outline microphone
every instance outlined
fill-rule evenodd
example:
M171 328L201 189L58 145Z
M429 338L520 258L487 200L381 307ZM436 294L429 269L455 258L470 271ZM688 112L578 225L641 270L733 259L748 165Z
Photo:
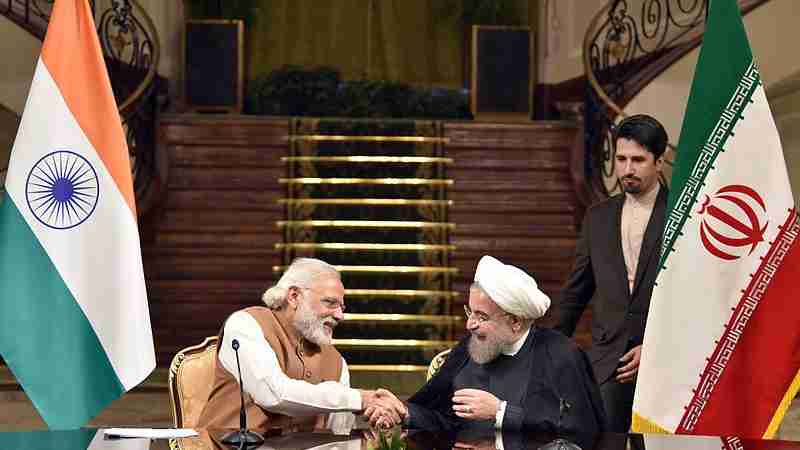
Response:
M567 413L571 408L571 404L569 403L562 397L563 398L559 398L559 412L558 427L561 428L561 426L565 413Z
M221 438L222 443L232 446L236 446L240 449L261 445L265 440L259 433L247 430L246 417L246 413L240 363L238 351L240 347L239 341L233 338L231 345L236 357L240 395L240 430L230 432Z

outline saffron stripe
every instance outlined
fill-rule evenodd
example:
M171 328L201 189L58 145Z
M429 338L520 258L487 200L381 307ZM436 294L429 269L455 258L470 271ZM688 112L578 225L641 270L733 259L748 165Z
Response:
M129 154L116 103L112 91L88 0L60 0L54 5L45 40L42 47L41 58L55 82L69 109L111 175L135 218L136 214Z

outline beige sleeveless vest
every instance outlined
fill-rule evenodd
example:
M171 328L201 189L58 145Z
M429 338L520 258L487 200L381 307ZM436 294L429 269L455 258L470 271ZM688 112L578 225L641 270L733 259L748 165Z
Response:
M261 327L264 337L276 355L281 369L288 377L317 384L323 381L339 381L342 370L342 359L338 351L331 345L318 346L305 340L298 342L292 330L292 324L286 323L271 310L265 307L251 307L243 310L251 315ZM216 357L213 386L207 403L199 418L197 426L201 428L214 429L238 429L240 403L239 388L236 378L227 371ZM291 417L267 411L255 404L250 395L245 392L245 404L248 428L255 430L266 430L272 428L284 428L296 431L305 431L324 428L326 415L307 417ZM219 336L219 342L223 342L223 331Z

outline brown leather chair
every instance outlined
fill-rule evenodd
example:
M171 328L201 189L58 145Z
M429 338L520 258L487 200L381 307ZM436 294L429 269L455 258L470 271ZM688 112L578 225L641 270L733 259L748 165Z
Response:
M188 347L178 352L173 359L169 369L168 383L174 423L174 427L194 427L207 401L213 382L218 336L208 337L198 345Z

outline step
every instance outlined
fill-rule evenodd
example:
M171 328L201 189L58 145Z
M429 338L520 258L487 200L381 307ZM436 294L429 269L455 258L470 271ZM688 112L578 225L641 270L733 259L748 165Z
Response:
M409 350L443 350L455 346L457 342L450 340L429 340L407 339L333 339L333 344L337 349L346 350L371 351L386 351Z
M364 136L342 135L331 135L318 134L314 135L294 135L288 136L288 141L301 142L389 142L412 143L441 144L445 144L449 142L449 138L437 137L415 136Z
M302 177L300 178L279 178L279 184L302 185L393 185L418 186L422 185L437 186L449 186L454 184L452 179L402 178L326 178Z
M456 246L452 245L420 244L392 244L370 243L275 243L275 250L311 250L334 251L346 251L350 250L365 251L391 251L395 252L399 251L436 252L456 250Z
M294 206L292 205L353 205L376 206L452 206L454 201L450 200L407 199L383 198L294 198L292 199L282 198L278 200L279 204Z
M344 313L344 319L347 323L358 324L362 323L373 324L380 326L411 325L429 324L434 325L459 325L463 324L465 320L463 316L431 315L403 314L373 314L351 313Z
M438 228L455 229L455 224L446 222L408 221L390 221L368 220L292 220L288 221L277 221L276 224L279 228L294 227L310 227L315 228L319 227L348 228L390 228L394 229L405 228L413 228L417 229L430 228Z
M388 298L396 298L399 300L410 300L419 299L426 300L432 298L456 298L460 293L456 291L424 290L402 289L345 289L345 297L365 297Z
M287 163L310 162L333 163L374 163L378 164L382 163L391 164L443 164L450 165L454 163L453 158L439 157L407 156L371 156L356 155L352 156L303 156L281 157L281 162Z
M458 273L458 269L453 267L431 266L382 266L338 265L335 268L341 273L400 273L404 274L415 273L447 273L454 274ZM273 266L273 272L280 273L284 272L288 266L283 265L279 266Z

